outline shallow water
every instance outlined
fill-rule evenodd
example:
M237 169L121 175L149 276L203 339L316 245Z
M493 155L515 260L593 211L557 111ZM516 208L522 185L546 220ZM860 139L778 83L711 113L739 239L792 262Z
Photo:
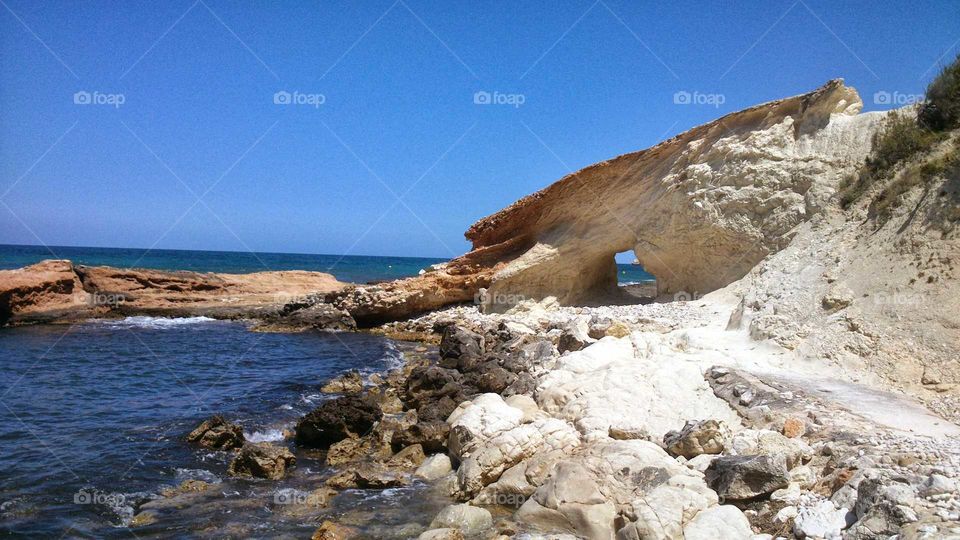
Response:
M310 332L298 334L250 333L242 323L213 321L205 318L165 319L135 317L117 321L96 321L75 325L0 329L0 532L33 537L131 537L125 525L137 505L189 477L220 483L202 503L135 532L138 537L200 534L200 528L217 537L229 529L242 536L274 536L286 533L308 537L317 523L277 511L277 489L291 487L308 491L318 487L322 463L299 451L293 477L283 482L239 481L224 478L229 455L193 447L183 441L185 434L210 415L219 413L240 424L252 440L281 440L283 431L325 398L318 389L330 376L355 367L369 374L398 366L403 356L389 339L363 334ZM416 488L389 494L394 505L427 504ZM343 512L360 510L350 506L351 494L337 503Z

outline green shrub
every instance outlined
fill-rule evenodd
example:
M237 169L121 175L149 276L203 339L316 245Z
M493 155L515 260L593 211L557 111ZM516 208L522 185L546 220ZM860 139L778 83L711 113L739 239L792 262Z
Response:
M918 121L923 127L935 131L942 131L960 128L960 55L950 65L946 66L930 84L927 89L925 102L921 107L918 113Z

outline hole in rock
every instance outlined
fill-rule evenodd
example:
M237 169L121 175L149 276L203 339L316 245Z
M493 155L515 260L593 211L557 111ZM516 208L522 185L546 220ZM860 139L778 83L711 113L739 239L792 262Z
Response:
M633 303L645 303L652 302L657 296L656 279L653 275L646 271L636 258L633 251L624 251L615 255L619 296L620 303L626 304Z

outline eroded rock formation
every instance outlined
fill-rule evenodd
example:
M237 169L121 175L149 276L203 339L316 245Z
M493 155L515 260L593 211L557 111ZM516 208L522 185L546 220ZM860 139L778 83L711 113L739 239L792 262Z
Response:
M659 294L685 293L691 296L710 292L742 277L765 256L788 245L794 227L819 212L842 178L854 171L864 161L883 114L858 114L863 104L855 90L835 80L810 93L752 107L688 131L648 149L624 155L584 168L474 224L466 233L474 249L435 272L377 287L359 287L327 298L355 316L359 322L375 323L477 298L490 312L508 308L525 299L539 300L552 296L565 305L601 300L616 290L615 254L632 249L642 266L656 277Z

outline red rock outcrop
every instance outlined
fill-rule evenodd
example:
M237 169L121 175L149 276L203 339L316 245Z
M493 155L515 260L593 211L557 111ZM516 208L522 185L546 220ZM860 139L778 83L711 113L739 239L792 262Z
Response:
M48 260L21 269L0 271L0 324L23 324L37 322L63 322L99 316L138 315L179 316L207 316L221 318L248 317L270 314L311 294L332 292L343 287L332 275L318 272L294 271L276 271L245 274L224 274L81 266L66 260Z

